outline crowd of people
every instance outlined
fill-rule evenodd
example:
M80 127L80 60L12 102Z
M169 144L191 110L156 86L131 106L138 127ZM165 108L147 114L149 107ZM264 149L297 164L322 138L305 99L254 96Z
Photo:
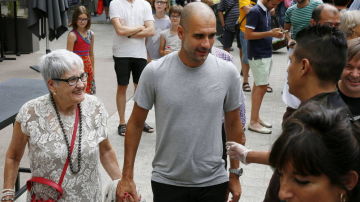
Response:
M151 184L154 202L203 202L239 201L242 191L239 178L242 174L241 164L257 163L271 166L275 170L264 198L265 202L289 201L312 202L323 201L360 202L360 10L345 10L353 5L334 5L315 0L297 0L291 3L278 0L259 0L255 2L248 0L222 0L216 13L205 1L171 6L167 0L157 0L150 2L143 0L112 0L109 4L109 18L114 29L113 48L114 71L117 79L116 103L119 117L118 134L125 137L123 167L121 171L116 154L108 138L107 125L108 114L103 104L96 96L94 47L95 33L90 30L91 16L84 6L79 6L74 12L65 50L56 50L42 57L40 63L40 71L50 93L29 101L21 107L15 121L12 138L5 157L4 180L1 201L15 201L14 186L20 162L27 145L32 177L27 183L27 201L103 201L99 164L102 165L112 180L116 181L113 195L116 201L141 201L134 182L135 159L143 131L153 133L155 129L145 122L149 111L154 107L156 123L156 141ZM272 124L260 117L260 110L265 94L269 92L272 63L272 38L286 38L289 61L282 98L287 107L282 119L282 132L269 151L256 151L246 147L245 126L246 122L245 104L251 104L250 119L247 126L248 130L266 135L271 133ZM131 76L135 89L133 109L129 120L125 120L126 92ZM223 50L213 46L216 38L217 11L224 30ZM231 49L235 37L240 50L241 68L237 68L232 60ZM283 14L284 26L272 27L271 16ZM251 92L251 103L245 103L244 92ZM248 78L251 71L254 83L251 89ZM275 11L277 5L286 11Z

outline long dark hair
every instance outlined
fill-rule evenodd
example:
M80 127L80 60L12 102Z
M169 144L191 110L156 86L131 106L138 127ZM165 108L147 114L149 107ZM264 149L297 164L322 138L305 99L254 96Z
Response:
M319 176L323 174L327 176L332 184L338 186L346 191L350 202L360 201L359 191L360 185L359 181L353 190L347 190L344 184L344 178L349 171L356 171L359 175L360 171L360 162L359 129L349 120L346 109L331 109L323 105L316 101L310 101L296 111L283 125L283 132L273 145L269 160L271 166L279 170L284 169L289 162L298 174L306 176Z

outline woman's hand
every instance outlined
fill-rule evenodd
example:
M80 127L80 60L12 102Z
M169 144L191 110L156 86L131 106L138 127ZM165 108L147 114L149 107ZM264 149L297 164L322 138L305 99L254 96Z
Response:
M117 186L116 194L117 202L136 202L140 201L140 197L137 194L136 190L136 186L133 180L131 179L126 179L124 178L120 180Z
M226 144L227 153L230 157L232 159L240 160L242 163L247 164L246 161L246 159L248 152L252 150L250 150L244 146L238 143L230 141L229 140Z

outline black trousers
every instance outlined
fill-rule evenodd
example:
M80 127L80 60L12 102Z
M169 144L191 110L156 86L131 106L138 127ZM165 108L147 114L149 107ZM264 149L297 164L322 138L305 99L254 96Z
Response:
M212 186L204 187L183 187L164 184L153 181L151 181L153 194L154 198L153 199L154 202L224 202L226 198L227 194L228 182Z

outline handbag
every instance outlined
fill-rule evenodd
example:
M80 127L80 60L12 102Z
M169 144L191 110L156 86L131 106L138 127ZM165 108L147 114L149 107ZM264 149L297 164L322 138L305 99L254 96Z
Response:
M67 158L65 163L58 183L54 182L54 181L41 177L33 177L29 180L28 180L26 184L28 192L32 193L31 194L31 202L54 202L58 200L62 197L63 193L63 190L61 186L67 169L69 164L70 159L68 158ZM52 198L45 200L41 198L37 200L36 194L31 192L32 187L33 183L37 183L50 186L51 187L58 192L58 196L56 199L52 199ZM75 119L74 128L71 141L70 150L70 157L73 150L75 142L76 136L79 120L79 110L80 109L76 108L76 112Z
M104 195L103 202L115 202L116 200L116 191L118 183L121 180L119 179L115 180L114 180L108 183L106 187Z

